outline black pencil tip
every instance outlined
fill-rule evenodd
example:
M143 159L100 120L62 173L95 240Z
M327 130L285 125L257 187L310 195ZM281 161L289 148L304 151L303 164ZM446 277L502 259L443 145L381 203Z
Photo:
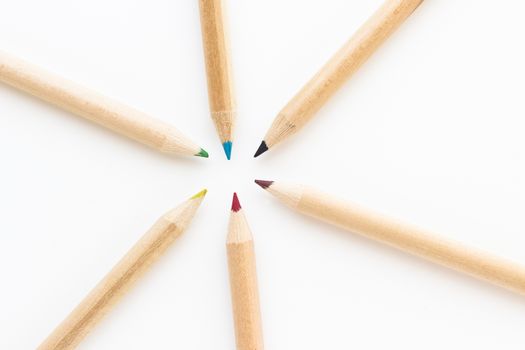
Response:
M266 152L268 149L266 142L263 140L255 154L254 157L255 158Z

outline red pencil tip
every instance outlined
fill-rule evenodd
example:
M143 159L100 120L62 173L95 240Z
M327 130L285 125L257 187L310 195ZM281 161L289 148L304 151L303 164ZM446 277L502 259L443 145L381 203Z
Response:
M241 208L241 206L236 192L235 194L234 192L233 197L231 210L234 212L238 212Z
M255 180L255 183L259 185L261 188L266 189L272 185L274 181L260 180Z

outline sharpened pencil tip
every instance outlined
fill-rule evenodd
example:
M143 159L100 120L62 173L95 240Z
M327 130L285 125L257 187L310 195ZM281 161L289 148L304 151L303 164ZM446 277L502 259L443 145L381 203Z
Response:
M238 198L237 193L234 193L233 196L232 205L231 209L233 212L237 212L242 208L240 204L240 202Z
M200 198L205 196L207 192L207 189L205 189L201 191L190 198L191 199L195 199Z
M232 146L232 142L230 141L228 141L223 143L223 148L225 152L227 159L230 160L231 158Z
M266 189L271 186L274 182L275 181L259 180L255 180L255 183L261 187L261 188Z
M204 158L208 158L209 156L208 152L201 148L199 152L200 153L195 154L195 156L204 157Z
M256 152L254 156L254 158L255 158L266 152L268 149L266 142L263 140Z

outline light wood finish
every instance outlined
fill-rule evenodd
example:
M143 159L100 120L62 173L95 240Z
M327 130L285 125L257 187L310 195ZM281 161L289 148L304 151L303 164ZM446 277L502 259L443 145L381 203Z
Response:
M207 77L209 102L211 115L222 143L229 141L233 141L233 130L235 125L236 115L236 108L231 70L230 53L227 35L225 13L223 0L199 0L202 33Z
M407 18L424 0L387 0L382 6L355 34L319 71L279 113L267 133L264 140L269 149L288 137L294 134L310 121L314 115L361 66L376 50Z
M109 129L163 152L171 154L196 155L200 152L201 148L181 134L176 128L158 120L154 119L139 111L115 101L44 70L6 53L0 52L0 81L26 92L50 103L101 125Z
M385 217L355 205L308 188L275 182L267 190L286 204L300 212L375 240L385 243L402 250L456 270L501 286L525 295L525 268L515 263L463 245L459 243Z
M238 212L232 212L229 227L229 232L227 238L227 250L231 290L236 339L237 350L263 350L263 345L262 326L260 310L259 297L257 281L255 256L252 236L242 209Z
M143 236L106 276L50 335L37 349L42 350L59 350L74 349L92 329L110 310L130 288L182 233L186 229L203 199L203 195L186 201L161 217L147 233Z

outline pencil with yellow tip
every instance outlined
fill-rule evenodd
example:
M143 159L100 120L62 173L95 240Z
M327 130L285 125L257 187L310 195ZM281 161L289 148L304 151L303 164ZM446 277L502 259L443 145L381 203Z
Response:
M111 309L132 286L187 228L192 220L207 191L203 190L159 218L149 231L142 237L84 299L48 337L38 348L38 350L65 350L74 349L87 335L92 329Z
M144 113L109 98L13 56L6 53L0 52L0 81L39 98L72 113L82 117L120 134L153 148L163 153L203 157L208 158L208 153L185 136L175 127L164 122L153 118Z
M313 217L344 229L389 245L406 252L511 290L521 294L525 294L525 268L513 262L467 246L457 242L383 216L354 204L304 186L271 181L256 180L256 183L283 203L302 214Z

